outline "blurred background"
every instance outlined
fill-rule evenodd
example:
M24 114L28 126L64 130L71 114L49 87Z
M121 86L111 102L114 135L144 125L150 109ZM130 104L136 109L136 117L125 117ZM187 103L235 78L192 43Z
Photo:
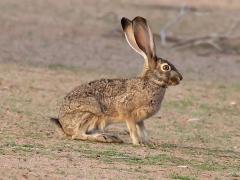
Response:
M120 23L121 17L125 16L131 19L138 15L142 16L147 18L154 33L159 56L171 60L184 72L185 78L202 78L208 81L209 75L216 80L220 81L231 75L231 79L238 76L239 68L239 53L240 42L239 38L240 34L239 15L240 3L236 0L217 0L212 2L206 0L196 1L188 0L184 1L172 0L129 1L125 0L117 1L104 0L100 1L68 0L70 1L44 0L39 1L23 0L18 1L10 0L1 0L0 4L1 10L0 21L1 25L0 44L1 55L0 62L4 63L9 62L49 67L64 67L84 69L96 69L100 72L113 71L119 74L135 74L137 72L136 68L140 69L143 62L140 56L130 49L122 35ZM160 39L161 30L165 32L167 43L162 46Z
M218 179L239 178L240 166L240 27L240 0L130 0L18 0L0 0L0 163L0 174L7 179L22 177L27 178L74 178L85 178L90 179L99 178L140 179L144 179L160 177L177 179L181 178L190 179ZM119 78L133 77L139 74L143 65L143 59L130 48L123 35L120 21L123 16L132 19L136 16L142 16L146 18L154 34L158 56L166 59L173 63L183 75L184 79L180 85L168 88L161 110L156 116L149 119L146 123L150 138L156 146L150 148L146 147L137 148L130 145L130 137L125 133L126 125L115 125L111 128L124 139L125 145L91 143L71 141L57 132L55 126L49 122L48 117L52 116L57 117L60 104L65 94L78 85L91 80L102 78Z

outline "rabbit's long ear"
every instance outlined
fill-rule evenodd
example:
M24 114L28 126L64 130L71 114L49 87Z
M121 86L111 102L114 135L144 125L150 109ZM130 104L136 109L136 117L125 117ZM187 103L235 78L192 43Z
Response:
M138 16L139 17L134 18L132 22L133 31L135 39L136 42L139 48L144 52L147 57L149 66L153 65L154 67L156 57L156 53L155 46L153 38L153 35L150 28L147 23L146 19L143 18Z
M130 46L131 47L138 53L142 56L143 56L146 62L147 62L147 57L145 53L140 49L136 42L134 35L133 29L133 25L132 21L131 21L128 19L124 17L121 19L121 23L124 33L125 37L127 41Z

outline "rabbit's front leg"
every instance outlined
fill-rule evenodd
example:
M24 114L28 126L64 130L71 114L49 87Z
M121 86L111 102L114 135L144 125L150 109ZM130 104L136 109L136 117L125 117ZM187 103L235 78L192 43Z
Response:
M127 121L127 126L129 130L132 141L134 145L139 145L140 143L140 139L138 134L136 125L135 121L131 120L127 120L126 123Z
M138 135L140 137L142 145L143 144L147 144L148 142L148 137L146 129L144 123L144 121L141 121L136 124Z

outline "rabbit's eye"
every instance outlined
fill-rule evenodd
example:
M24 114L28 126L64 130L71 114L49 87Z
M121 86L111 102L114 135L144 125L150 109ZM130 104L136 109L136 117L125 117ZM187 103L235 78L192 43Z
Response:
M163 63L162 65L161 63L161 70L167 72L165 71L170 71L171 69L171 68L167 63Z

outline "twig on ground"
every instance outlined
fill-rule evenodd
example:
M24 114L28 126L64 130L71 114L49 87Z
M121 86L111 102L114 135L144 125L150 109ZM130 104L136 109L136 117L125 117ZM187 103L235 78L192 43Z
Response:
M219 51L223 51L226 46L226 45L230 45L232 41L238 41L240 38L240 36L234 36L232 35L235 30L239 25L240 23L240 19L234 22L226 32L227 33L220 34L216 33L212 33L208 35L197 37L187 38L179 37L172 35L167 35L163 33L165 35L160 37L162 41L163 45L166 45L166 41L174 43L173 48L186 48L195 46L208 45L214 48ZM240 47L240 40L239 43L237 42L238 43ZM162 39L163 37L164 39L164 40Z
M171 21L168 22L165 27L162 28L160 32L161 43L163 46L166 45L167 40L166 42L167 31L174 25L178 22L187 14L187 10L186 5L183 5L180 10L179 14L176 17L176 18Z

